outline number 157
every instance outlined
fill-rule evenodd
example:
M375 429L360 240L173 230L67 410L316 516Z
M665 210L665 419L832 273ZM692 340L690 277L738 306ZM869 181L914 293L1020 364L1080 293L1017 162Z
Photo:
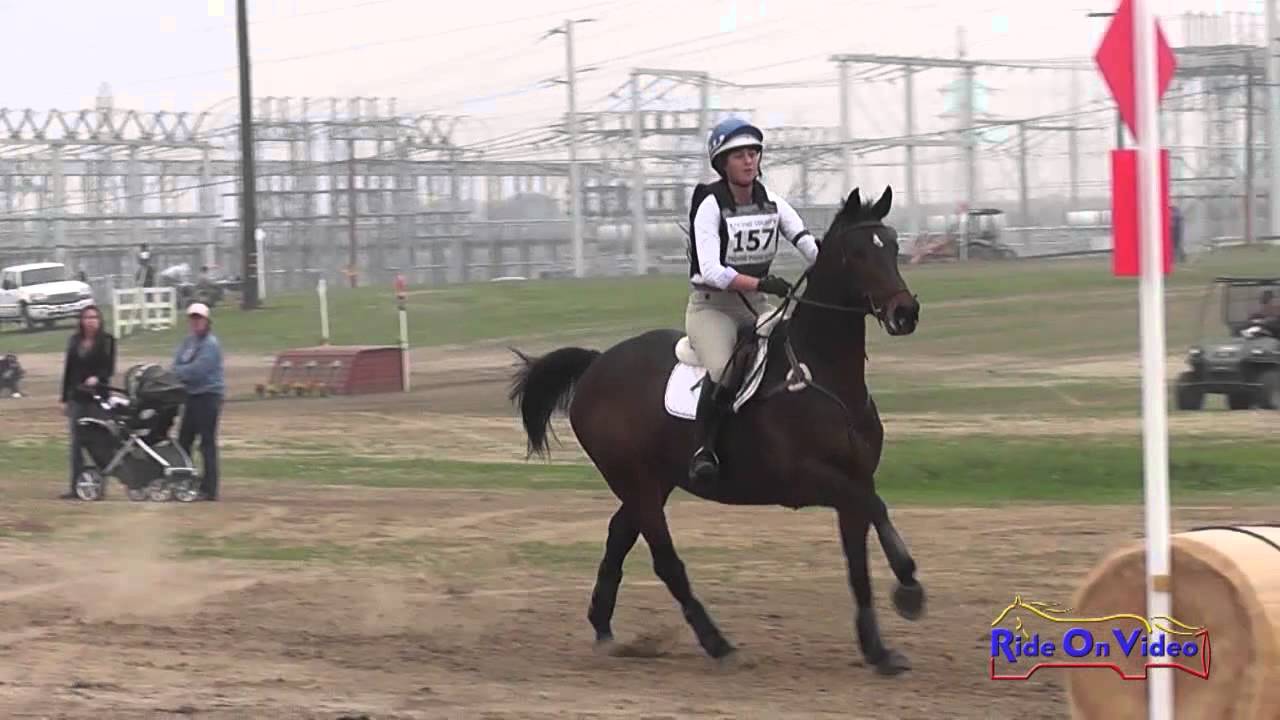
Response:
M745 233L746 247L746 251L755 251L759 249L767 248L772 241L776 232L776 228L768 228L763 230L758 228L747 231L739 230L734 234L735 242L735 251L740 251L744 250L743 242ZM763 243L759 240L762 234L765 236Z

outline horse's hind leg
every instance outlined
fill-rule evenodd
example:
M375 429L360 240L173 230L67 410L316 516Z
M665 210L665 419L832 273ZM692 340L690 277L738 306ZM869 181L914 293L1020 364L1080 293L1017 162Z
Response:
M864 510L838 510L838 518L843 548L847 559L850 583L857 607L856 622L857 637L865 659L881 674L894 675L910 668L910 664L903 654L885 647L880 631L873 604L867 553L867 536L872 520Z
M925 614L925 596L924 589L915 576L917 567L897 529L889 519L886 505L877 494L874 498L871 509L871 521L875 528L880 542L891 568L899 582L892 595L893 603L899 615L908 620L917 620Z
M700 644L711 657L721 660L734 652L735 648L726 640L701 603L694 595L683 563L676 553L662 505L634 513L633 517L650 548L655 572L664 583L681 607L683 616L692 628Z
M600 563L587 617L595 630L597 644L609 643L613 638L611 622L615 607L617 594L622 578L624 560L638 538L639 531L628 515L626 505L616 511L609 522L605 553Z

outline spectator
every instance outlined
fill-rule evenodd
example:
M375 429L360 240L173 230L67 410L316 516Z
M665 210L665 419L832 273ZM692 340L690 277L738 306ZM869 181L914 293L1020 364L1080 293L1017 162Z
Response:
M135 281L139 287L154 287L155 283L155 269L151 262L151 254L147 243L141 243L138 258L139 265L135 275Z
M10 353L0 358L0 394L8 393L14 398L21 398L20 382L25 373L16 355Z
M211 331L209 309L204 303L195 302L187 308L190 332L178 348L174 358L174 370L186 388L188 396L179 431L179 445L190 455L195 438L199 436L203 470L201 488L202 500L217 501L219 492L218 457L216 433L225 390L223 359L218 339Z
M90 305L80 312L77 331L69 338L65 354L61 398L65 414L69 421L71 468L69 491L62 499L78 499L75 490L77 479L84 468L83 456L76 431L78 419L89 414L97 387L109 385L114 374L116 361L116 339L102 328L102 314L96 306Z
M1186 256L1183 245L1183 217L1180 209L1176 205L1171 207L1171 231L1172 241L1174 248L1176 262L1180 264L1186 261Z

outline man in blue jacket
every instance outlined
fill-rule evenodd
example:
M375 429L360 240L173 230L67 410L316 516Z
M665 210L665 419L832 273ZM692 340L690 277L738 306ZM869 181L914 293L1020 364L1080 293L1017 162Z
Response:
M1179 207L1175 205L1171 207L1171 235L1176 261L1178 264L1185 262L1186 256L1183 245L1183 216Z
M222 353L218 339L212 334L209 309L205 304L196 302L187 307L190 333L178 348L174 358L174 371L187 389L188 396L179 431L179 445L190 454L196 436L200 436L200 449L204 471L201 487L203 499L211 501L217 500L219 487L216 430L225 391L224 371Z

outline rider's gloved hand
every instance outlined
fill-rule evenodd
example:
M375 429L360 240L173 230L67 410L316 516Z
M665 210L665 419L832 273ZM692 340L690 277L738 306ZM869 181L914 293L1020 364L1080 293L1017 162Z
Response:
M792 286L788 281L783 278L772 275L768 275L758 281L757 290L761 292L774 295L780 297L785 297L791 290Z

